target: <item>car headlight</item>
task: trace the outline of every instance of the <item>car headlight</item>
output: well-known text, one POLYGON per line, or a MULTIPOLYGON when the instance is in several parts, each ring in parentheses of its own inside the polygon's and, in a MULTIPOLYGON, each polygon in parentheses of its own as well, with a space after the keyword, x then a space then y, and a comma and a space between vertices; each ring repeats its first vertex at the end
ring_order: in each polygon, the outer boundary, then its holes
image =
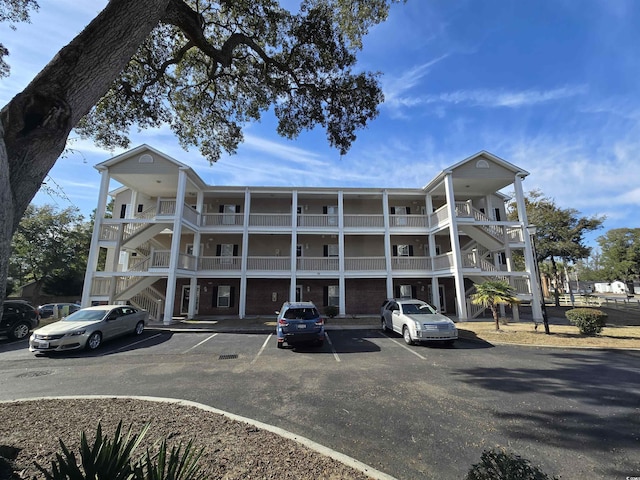
POLYGON ((419 321, 414 321, 415 325, 415 329, 418 331, 419 330, 421 330, 421 325, 419 321))
POLYGON ((84 329, 82 330, 78 330, 68 333, 67 336, 75 336, 82 335, 87 331, 84 329))

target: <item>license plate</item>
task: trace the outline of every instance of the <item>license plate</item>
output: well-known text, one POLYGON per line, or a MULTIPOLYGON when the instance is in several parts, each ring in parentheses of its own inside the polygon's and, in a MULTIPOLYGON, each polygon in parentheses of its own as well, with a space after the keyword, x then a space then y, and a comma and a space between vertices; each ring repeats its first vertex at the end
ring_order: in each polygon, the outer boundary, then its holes
POLYGON ((299 329, 303 329, 307 328, 307 325, 305 324, 298 324, 297 327, 299 329))
POLYGON ((49 348, 50 344, 51 343, 47 342, 40 341, 37 345, 38 348, 49 348))

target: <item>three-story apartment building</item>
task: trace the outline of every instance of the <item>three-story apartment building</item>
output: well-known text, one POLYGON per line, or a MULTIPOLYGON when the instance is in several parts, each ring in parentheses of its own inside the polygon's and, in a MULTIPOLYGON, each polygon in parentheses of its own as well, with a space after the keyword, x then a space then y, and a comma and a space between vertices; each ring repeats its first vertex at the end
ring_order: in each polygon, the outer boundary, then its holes
POLYGON ((531 302, 534 321, 542 318, 540 298, 524 202, 522 181, 529 173, 489 153, 481 151, 441 172, 422 188, 347 188, 208 186, 189 166, 144 144, 95 166, 101 174, 101 185, 82 302, 84 306, 94 303, 128 302, 148 310, 152 318, 169 323, 176 317, 272 315, 285 300, 311 300, 319 306, 336 305, 340 316, 377 314, 384 298, 409 297, 425 300, 441 311, 462 320, 472 318, 478 310, 468 299, 475 283, 498 278, 508 280, 523 301, 531 302), (514 192, 518 220, 507 221, 505 189, 514 192), (105 212, 111 197, 114 203, 112 216, 105 212), (109 191, 113 181, 122 187, 109 191))

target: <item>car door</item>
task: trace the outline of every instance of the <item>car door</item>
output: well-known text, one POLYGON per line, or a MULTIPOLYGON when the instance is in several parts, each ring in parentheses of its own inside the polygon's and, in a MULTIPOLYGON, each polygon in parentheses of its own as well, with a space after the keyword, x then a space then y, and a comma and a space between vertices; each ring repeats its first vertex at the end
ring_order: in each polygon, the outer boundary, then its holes
POLYGON ((398 319, 399 305, 393 301, 388 304, 387 309, 385 313, 385 317, 387 325, 390 326, 393 331, 397 332, 401 332, 401 326, 398 325, 398 319))
POLYGON ((104 323, 103 334, 104 339, 112 338, 122 334, 124 330, 124 325, 122 308, 115 308, 108 314, 106 318, 104 323))
POLYGON ((122 312, 123 316, 121 317, 122 325, 122 330, 121 334, 127 334, 133 332, 137 323, 141 318, 137 310, 132 307, 123 307, 122 312))

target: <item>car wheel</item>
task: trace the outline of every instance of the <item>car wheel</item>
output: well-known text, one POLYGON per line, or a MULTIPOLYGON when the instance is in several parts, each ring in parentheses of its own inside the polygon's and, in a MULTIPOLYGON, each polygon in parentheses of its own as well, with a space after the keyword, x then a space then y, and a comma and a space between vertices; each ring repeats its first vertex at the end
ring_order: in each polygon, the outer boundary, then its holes
POLYGON ((277 344, 277 348, 280 349, 284 348, 284 342, 279 342, 278 340, 277 344))
POLYGON ((27 337, 29 333, 30 327, 26 322, 18 322, 9 332, 9 337, 14 340, 21 340, 27 337))
POLYGON ((144 329, 144 323, 145 322, 141 321, 137 323, 134 331, 135 335, 141 335, 144 329))
POLYGON ((319 348, 323 346, 324 342, 324 340, 317 340, 315 344, 315 346, 319 348))
POLYGON ((93 350, 97 349, 100 345, 101 343, 102 337, 100 332, 93 332, 88 339, 86 344, 86 348, 89 350, 93 350))
POLYGON ((388 330, 384 317, 382 317, 381 320, 382 331, 385 332, 389 331, 388 330))
POLYGON ((407 345, 413 345, 413 340, 412 340, 409 328, 406 326, 404 326, 403 329, 403 336, 404 340, 407 345))

